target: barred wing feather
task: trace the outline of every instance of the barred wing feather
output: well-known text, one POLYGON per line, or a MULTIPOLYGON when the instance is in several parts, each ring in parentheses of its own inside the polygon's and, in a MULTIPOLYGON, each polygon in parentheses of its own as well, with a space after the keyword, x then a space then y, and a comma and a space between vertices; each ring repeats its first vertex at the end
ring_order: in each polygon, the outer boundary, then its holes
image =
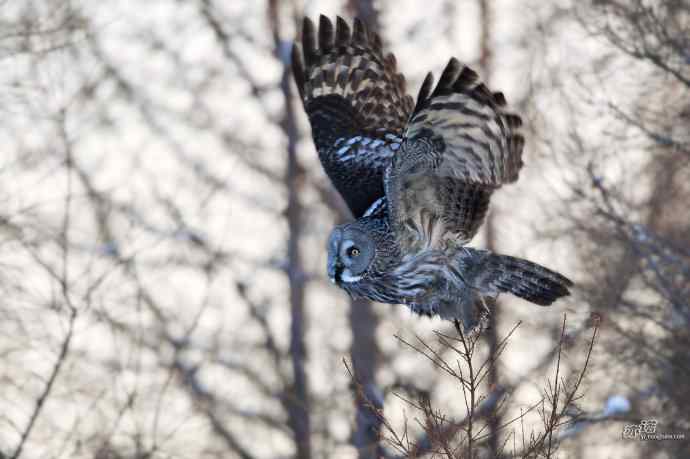
POLYGON ((435 247, 449 242, 466 243, 475 235, 482 223, 487 211, 491 194, 504 183, 515 182, 522 164, 521 155, 525 140, 519 132, 521 118, 505 111, 506 100, 501 93, 492 93, 478 78, 476 73, 453 58, 449 62, 433 92, 433 76, 429 74, 422 85, 416 105, 405 133, 405 143, 400 154, 395 157, 386 178, 386 190, 394 226, 402 243, 408 246, 420 245, 435 247))
POLYGON ((313 138, 324 169, 357 218, 361 216, 369 206, 384 194, 382 179, 383 172, 400 145, 403 133, 415 101, 406 93, 404 77, 396 71, 396 58, 391 54, 384 55, 379 36, 368 31, 361 21, 355 19, 352 31, 342 18, 338 17, 335 28, 328 18, 320 16, 318 32, 310 19, 304 18, 301 45, 295 44, 292 55, 292 66, 296 84, 311 125, 313 138))

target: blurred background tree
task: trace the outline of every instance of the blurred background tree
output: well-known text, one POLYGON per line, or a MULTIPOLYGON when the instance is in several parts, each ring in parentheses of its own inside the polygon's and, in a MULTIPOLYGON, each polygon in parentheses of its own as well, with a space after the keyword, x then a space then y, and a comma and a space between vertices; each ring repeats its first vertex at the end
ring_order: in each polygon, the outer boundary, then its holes
POLYGON ((0 293, 0 457, 151 458, 400 457, 394 435, 401 435, 420 457, 468 457, 468 442, 476 457, 688 457, 690 431, 689 348, 690 338, 690 4, 686 0, 557 2, 522 0, 417 2, 412 0, 284 1, 159 0, 135 3, 119 1, 7 0, 0 2, 0 293), (413 96, 427 71, 438 73, 451 55, 477 68, 524 118, 529 136, 521 181, 496 193, 485 237, 476 242, 541 262, 570 275, 577 283, 574 296, 546 310, 515 299, 502 297, 492 330, 479 340, 468 357, 449 323, 413 316, 407 309, 352 300, 326 282, 324 244, 332 225, 351 217, 320 168, 289 71, 289 52, 303 15, 314 16, 360 16, 396 55, 413 96), (643 442, 621 439, 623 427, 649 419, 657 420, 659 433, 684 433, 687 439, 643 442), (488 372, 485 379, 462 380, 447 371, 473 367, 488 372), (471 410, 464 400, 470 385, 478 396, 471 410), (587 352, 595 324, 601 325, 590 357, 587 352))

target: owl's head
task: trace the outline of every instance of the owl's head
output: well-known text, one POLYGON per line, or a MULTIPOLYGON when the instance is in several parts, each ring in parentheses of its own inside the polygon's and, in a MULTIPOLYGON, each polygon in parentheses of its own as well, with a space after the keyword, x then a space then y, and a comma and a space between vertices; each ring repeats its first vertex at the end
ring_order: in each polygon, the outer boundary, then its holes
POLYGON ((328 262, 327 269, 330 280, 336 284, 345 287, 350 284, 360 281, 367 273, 376 255, 376 242, 367 230, 365 223, 359 221, 338 226, 331 232, 328 244, 328 262))

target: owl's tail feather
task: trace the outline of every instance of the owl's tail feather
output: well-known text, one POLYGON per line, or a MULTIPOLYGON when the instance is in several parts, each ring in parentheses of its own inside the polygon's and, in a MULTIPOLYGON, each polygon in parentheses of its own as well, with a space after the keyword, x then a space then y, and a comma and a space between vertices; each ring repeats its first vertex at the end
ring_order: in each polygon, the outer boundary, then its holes
POLYGON ((573 284, 569 279, 558 273, 540 265, 527 260, 505 255, 501 255, 490 253, 484 260, 480 277, 480 286, 501 292, 510 293, 538 305, 547 306, 551 304, 557 299, 570 294, 569 289, 573 284))

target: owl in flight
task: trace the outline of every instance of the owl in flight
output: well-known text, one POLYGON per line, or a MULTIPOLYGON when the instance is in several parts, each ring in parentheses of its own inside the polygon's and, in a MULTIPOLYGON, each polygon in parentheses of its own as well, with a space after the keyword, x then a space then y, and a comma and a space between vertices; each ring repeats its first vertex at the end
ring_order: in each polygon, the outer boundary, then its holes
POLYGON ((353 29, 339 16, 334 27, 329 19, 321 15, 318 30, 309 18, 304 18, 301 43, 293 46, 292 65, 297 87, 312 128, 313 138, 322 166, 357 220, 334 228, 328 242, 328 277, 351 295, 391 304, 405 304, 418 314, 434 315, 463 324, 465 331, 475 330, 488 312, 487 304, 503 291, 542 306, 568 294, 572 282, 560 274, 527 260, 466 247, 481 226, 493 192, 505 183, 517 181, 525 138, 519 133, 521 118, 506 111, 506 100, 501 92, 492 92, 479 81, 476 73, 452 57, 434 88, 432 73, 425 78, 415 103, 405 90, 405 78, 397 72, 395 56, 383 53, 380 38, 355 18, 353 29))

